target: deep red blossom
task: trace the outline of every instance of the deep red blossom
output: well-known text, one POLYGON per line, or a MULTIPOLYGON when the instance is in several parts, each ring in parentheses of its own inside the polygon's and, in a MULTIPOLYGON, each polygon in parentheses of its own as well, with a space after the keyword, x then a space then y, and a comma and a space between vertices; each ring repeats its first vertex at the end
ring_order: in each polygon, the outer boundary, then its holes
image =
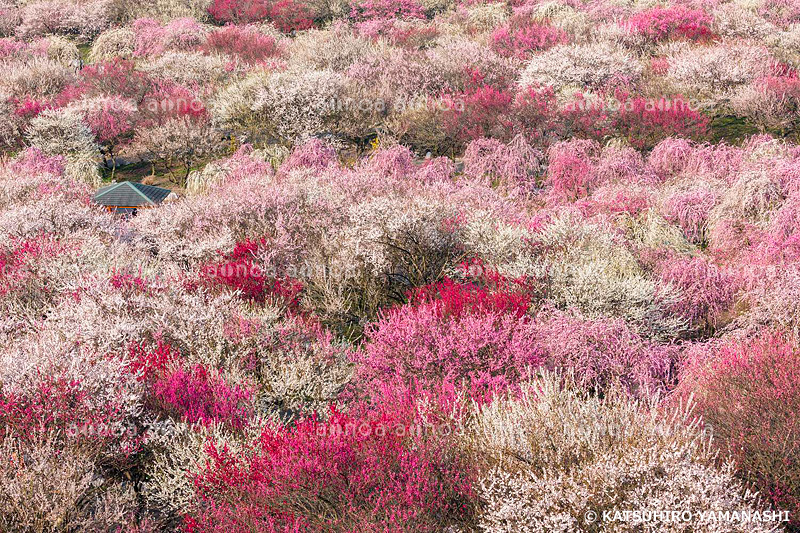
POLYGON ((31 442, 50 433, 56 433, 63 437, 97 442, 109 442, 114 439, 124 436, 123 425, 125 421, 125 406, 121 403, 106 402, 99 404, 92 391, 85 388, 80 381, 62 376, 41 376, 31 388, 23 392, 5 392, 0 389, 0 442, 7 438, 15 438, 31 442))
POLYGON ((599 144, 590 140, 575 139, 553 144, 548 151, 549 163, 545 182, 550 188, 550 196, 560 201, 569 202, 588 195, 598 183, 598 177, 596 169, 599 144))
POLYGON ((467 313, 479 313, 488 312, 513 315, 518 318, 524 317, 532 303, 529 285, 523 280, 510 281, 496 272, 478 264, 469 265, 465 264, 463 269, 478 268, 482 272, 477 279, 461 282, 446 278, 442 281, 414 289, 410 294, 410 302, 414 305, 422 305, 437 302, 436 311, 443 316, 457 318, 467 313))
POLYGON ((136 375, 139 381, 150 382, 159 377, 164 375, 169 367, 180 360, 180 355, 179 351, 169 344, 159 339, 154 346, 149 343, 141 342, 130 344, 128 355, 130 361, 128 369, 132 374, 136 375))
POLYGON ((427 410, 423 418, 414 396, 400 393, 395 402, 365 409, 355 408, 345 414, 333 408, 327 420, 312 417, 301 420, 289 427, 266 426, 245 453, 237 453, 218 443, 210 441, 207 451, 210 459, 196 479, 197 509, 186 518, 187 531, 230 531, 245 527, 250 531, 264 532, 353 530, 403 532, 434 532, 470 517, 474 511, 473 468, 454 448, 449 436, 454 432, 453 421, 443 418, 437 408, 427 410))
MULTIPOLYGON (((65 250, 65 246, 52 237, 46 234, 42 234, 37 236, 25 239, 11 237, 5 244, 0 245, 0 296, 23 292, 32 284, 36 284, 40 279, 37 266, 40 262, 50 260, 65 250)), ((47 287, 37 286, 36 291, 51 291, 47 287)))
POLYGON ((245 240, 238 243, 231 252, 222 255, 222 260, 201 266, 200 273, 205 282, 215 286, 224 286, 240 291, 243 297, 257 303, 267 302, 278 305, 294 312, 298 311, 304 286, 300 281, 287 275, 279 275, 259 260, 259 252, 268 245, 266 239, 256 240, 245 240))

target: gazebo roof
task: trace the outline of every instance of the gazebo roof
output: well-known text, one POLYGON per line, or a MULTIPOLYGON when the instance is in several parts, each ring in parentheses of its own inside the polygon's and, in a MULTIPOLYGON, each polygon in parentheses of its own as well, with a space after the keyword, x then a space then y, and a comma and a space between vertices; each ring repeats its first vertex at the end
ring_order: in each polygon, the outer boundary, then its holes
POLYGON ((171 192, 169 189, 127 181, 123 181, 98 189, 94 196, 94 201, 101 205, 113 207, 118 206, 130 207, 147 206, 152 206, 160 204, 171 192))

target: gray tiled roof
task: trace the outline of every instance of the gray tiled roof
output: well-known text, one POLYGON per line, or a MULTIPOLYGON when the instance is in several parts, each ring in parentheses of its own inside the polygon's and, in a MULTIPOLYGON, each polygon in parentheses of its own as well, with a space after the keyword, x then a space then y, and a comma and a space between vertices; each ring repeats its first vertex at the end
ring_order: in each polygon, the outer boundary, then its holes
POLYGON ((172 192, 168 189, 128 181, 124 181, 107 186, 97 190, 94 196, 94 201, 100 205, 111 206, 151 206, 159 204, 172 192))

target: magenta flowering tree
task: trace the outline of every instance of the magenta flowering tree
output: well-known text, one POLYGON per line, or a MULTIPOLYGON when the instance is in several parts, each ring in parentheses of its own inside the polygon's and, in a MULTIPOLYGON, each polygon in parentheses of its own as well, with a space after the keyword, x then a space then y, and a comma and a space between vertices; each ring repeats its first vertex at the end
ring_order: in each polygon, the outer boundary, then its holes
POLYGON ((681 290, 682 297, 675 305, 675 314, 684 317, 699 329, 706 328, 712 330, 727 321, 726 315, 735 304, 737 294, 741 288, 741 278, 733 271, 720 268, 703 257, 687 258, 675 258, 665 259, 657 268, 662 279, 667 283, 681 290))
POLYGON ((512 19, 511 23, 496 28, 491 36, 492 49, 506 57, 514 57, 520 59, 529 59, 533 53, 550 48, 556 45, 568 42, 568 35, 561 29, 523 19, 512 19))
POLYGON ((399 145, 391 147, 377 150, 368 158, 363 163, 363 171, 377 174, 380 178, 388 180, 392 182, 405 179, 411 176, 414 169, 413 154, 409 148, 399 145))
MULTIPOLYGON (((0 531, 473 532, 580 530, 591 511, 639 508, 642 495, 671 509, 798 509, 797 358, 800 329, 799 11, 793 0, 643 2, 387 0, 63 0, 0 0, 0 512, 0 531), (113 178, 169 187, 176 194, 127 218, 95 204, 102 154, 113 178), (760 489, 763 501, 743 492, 743 485, 760 489)), ((757 533, 775 528, 747 522, 725 528, 757 533)))
POLYGON ((118 438, 118 426, 126 422, 124 405, 112 403, 101 405, 96 405, 90 391, 83 389, 80 382, 62 377, 43 377, 33 386, 31 391, 25 394, 10 392, 0 394, 0 403, 2 410, 0 417, 0 442, 6 439, 14 438, 32 442, 48 432, 58 432, 64 438, 86 439, 102 446, 118 438))
POLYGON ((281 49, 274 37, 264 34, 254 27, 230 25, 210 33, 202 47, 209 53, 222 53, 231 55, 248 64, 257 63, 280 54, 281 49))
POLYGON ((648 166, 660 180, 665 180, 677 176, 688 167, 695 152, 695 145, 689 140, 680 138, 670 137, 657 144, 650 152, 647 159, 648 166))
MULTIPOLYGON (((452 139, 451 144, 454 149, 461 150, 469 141, 483 137, 491 137, 503 140, 509 140, 513 125, 510 114, 514 96, 509 91, 480 83, 461 92, 446 96, 445 102, 446 112, 443 119, 445 131, 448 137, 452 139)), ((473 73, 474 76, 481 77, 481 75, 473 73)))
POLYGON ((700 245, 707 245, 708 223, 708 218, 712 209, 718 201, 719 193, 707 187, 696 187, 691 189, 676 192, 664 199, 662 211, 666 219, 680 227, 686 237, 690 242, 700 245))
POLYGON ((56 176, 63 176, 66 162, 64 156, 47 156, 42 151, 35 147, 30 147, 23 152, 11 163, 10 168, 14 173, 21 174, 25 173, 37 176, 47 175, 56 176))
POLYGON ((12 237, 0 246, 0 297, 2 301, 1 307, 7 314, 13 309, 37 308, 57 298, 57 293, 45 277, 37 272, 41 268, 51 262, 56 257, 66 251, 66 247, 53 236, 43 232, 27 238, 12 237))
POLYGON ((337 164, 337 156, 335 148, 321 139, 313 138, 297 146, 283 163, 280 168, 281 172, 285 173, 297 168, 306 168, 319 170, 323 170, 332 165, 337 164))
POLYGON ((156 20, 150 18, 138 19, 132 23, 132 28, 135 33, 135 56, 146 56, 155 55, 164 51, 163 43, 164 35, 164 30, 161 24, 156 20))
POLYGON ((754 483, 777 508, 789 511, 792 524, 798 523, 793 514, 800 502, 800 479, 796 468, 800 447, 797 441, 799 420, 796 406, 800 405, 798 383, 800 352, 794 342, 778 332, 763 330, 752 338, 736 339, 711 343, 704 349, 694 351, 693 356, 682 371, 679 395, 684 398, 691 394, 698 406, 698 411, 712 432, 716 443, 724 452, 732 455, 743 477, 754 483))
POLYGON ((618 384, 631 393, 643 395, 662 390, 674 379, 673 370, 677 357, 676 350, 650 343, 631 330, 624 321, 617 319, 589 320, 573 314, 545 310, 536 317, 537 345, 547 368, 571 371, 580 389, 601 392, 618 384))
POLYGON ((212 18, 221 23, 243 24, 264 21, 272 21, 277 28, 286 33, 308 29, 313 25, 314 14, 308 4, 294 0, 214 0, 209 7, 208 11, 212 18))
POLYGON ((545 183, 550 187, 550 193, 553 197, 568 201, 573 201, 588 194, 597 183, 596 166, 599 153, 599 144, 595 141, 574 139, 576 140, 560 142, 552 145, 548 151, 548 165, 545 183))
POLYGON ((620 113, 613 126, 622 135, 626 137, 633 146, 639 149, 646 150, 651 149, 662 140, 668 137, 683 137, 698 141, 706 140, 710 119, 699 110, 689 101, 680 95, 655 100, 638 97, 633 98, 630 102, 625 98, 621 100, 620 113))
POLYGON ((454 420, 438 411, 418 407, 413 397, 405 393, 400 401, 365 410, 356 408, 345 414, 336 410, 324 421, 313 417, 301 420, 289 428, 266 426, 244 454, 238 454, 215 442, 208 443, 209 460, 195 480, 197 510, 185 518, 187 531, 224 531, 244 527, 252 531, 322 531, 363 529, 368 530, 433 532, 470 519, 475 505, 472 483, 473 468, 452 451, 454 420))
POLYGON ((360 364, 354 382, 356 389, 362 388, 367 394, 381 383, 418 387, 422 390, 434 390, 447 383, 463 386, 474 399, 484 399, 525 379, 542 361, 541 352, 538 348, 533 325, 524 316, 531 302, 526 286, 496 278, 496 284, 457 283, 451 280, 421 288, 414 292, 410 303, 391 310, 365 332, 366 340, 362 349, 353 353, 354 360, 360 364))
POLYGON ((532 86, 518 90, 514 98, 512 118, 515 133, 523 135, 532 142, 539 144, 546 145, 561 139, 565 134, 565 128, 560 117, 561 111, 554 89, 548 86, 540 87, 532 86))
POLYGON ((467 279, 459 281, 447 278, 442 281, 413 289, 409 295, 410 302, 417 306, 432 305, 441 316, 458 318, 466 314, 487 312, 512 315, 523 321, 530 307, 535 289, 532 283, 527 283, 523 280, 508 280, 503 276, 489 268, 477 259, 459 265, 460 274, 465 275, 467 279))
POLYGON ((417 307, 403 306, 365 333, 368 339, 363 352, 355 354, 356 361, 361 364, 356 382, 375 383, 387 382, 408 383, 416 382, 417 386, 427 388, 445 382, 464 385, 474 398, 482 398, 522 380, 541 363, 542 358, 537 349, 532 327, 511 315, 499 315, 495 313, 468 314, 456 319, 439 316, 437 309, 439 304, 417 307))
POLYGON ((660 41, 672 39, 707 40, 713 38, 713 33, 711 29, 712 17, 700 9, 691 9, 681 5, 665 7, 654 7, 636 14, 626 22, 631 31, 643 35, 654 41, 660 41))
POLYGON ((350 15, 354 20, 390 20, 394 18, 417 18, 421 19, 425 18, 423 7, 415 0, 357 0, 352 3, 350 15))
POLYGON ((91 97, 103 97, 126 98, 137 104, 141 104, 144 98, 152 89, 152 80, 143 72, 136 69, 133 61, 121 59, 115 59, 108 61, 100 61, 84 67, 80 72, 80 77, 76 86, 66 88, 61 97, 61 102, 65 104, 78 99, 82 96, 91 97))
POLYGON ((35 99, 30 97, 26 97, 20 101, 17 101, 14 111, 14 115, 19 118, 26 120, 37 117, 42 111, 53 108, 53 103, 47 99, 35 99))
POLYGON ((555 123, 559 124, 558 128, 563 130, 560 138, 569 137, 594 140, 599 142, 615 135, 615 120, 618 115, 615 111, 607 106, 603 100, 589 97, 578 91, 567 104, 562 107, 555 123))
POLYGON ((220 376, 216 375, 201 365, 195 365, 187 370, 181 367, 167 371, 152 382, 152 395, 154 408, 177 419, 192 423, 199 422, 204 424, 217 423, 227 423, 234 427, 241 428, 247 421, 251 413, 250 402, 253 393, 236 385, 228 385, 220 376))

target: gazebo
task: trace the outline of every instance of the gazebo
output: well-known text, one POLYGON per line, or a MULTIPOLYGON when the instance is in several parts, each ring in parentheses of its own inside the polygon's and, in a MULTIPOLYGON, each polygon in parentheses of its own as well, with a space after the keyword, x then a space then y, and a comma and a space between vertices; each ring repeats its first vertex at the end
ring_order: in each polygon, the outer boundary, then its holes
POLYGON ((138 209, 155 207, 170 197, 175 197, 174 193, 169 189, 128 181, 124 181, 106 186, 97 190, 94 196, 94 201, 103 206, 109 211, 114 213, 135 215, 138 209))

